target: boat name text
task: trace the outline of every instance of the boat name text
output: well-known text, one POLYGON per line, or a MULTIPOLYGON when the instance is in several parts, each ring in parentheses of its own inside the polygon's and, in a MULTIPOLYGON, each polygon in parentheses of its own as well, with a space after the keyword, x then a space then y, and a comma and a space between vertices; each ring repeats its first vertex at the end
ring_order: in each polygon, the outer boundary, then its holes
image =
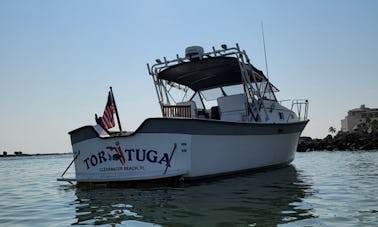
POLYGON ((123 166, 126 162, 130 162, 135 161, 144 162, 146 161, 152 163, 165 164, 166 166, 170 166, 170 158, 168 153, 160 153, 154 150, 140 149, 123 149, 119 146, 110 146, 106 147, 107 152, 102 151, 85 158, 83 162, 84 162, 88 170, 89 168, 111 161, 120 161, 123 166), (114 151, 116 153, 110 153, 114 151))

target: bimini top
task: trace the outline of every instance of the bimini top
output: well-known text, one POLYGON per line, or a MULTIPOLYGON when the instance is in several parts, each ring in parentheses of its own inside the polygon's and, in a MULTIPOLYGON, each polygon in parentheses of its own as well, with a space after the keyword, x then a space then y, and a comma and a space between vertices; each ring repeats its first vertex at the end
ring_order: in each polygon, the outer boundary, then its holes
MULTIPOLYGON (((157 78, 168 81, 187 86, 194 91, 199 91, 219 87, 241 84, 243 83, 242 76, 238 59, 234 57, 227 57, 222 56, 218 57, 210 57, 187 62, 180 63, 167 68, 158 73, 157 78)), ((249 77, 252 82, 252 76, 254 73, 255 82, 268 81, 262 71, 259 70, 250 64, 245 64, 249 77)))

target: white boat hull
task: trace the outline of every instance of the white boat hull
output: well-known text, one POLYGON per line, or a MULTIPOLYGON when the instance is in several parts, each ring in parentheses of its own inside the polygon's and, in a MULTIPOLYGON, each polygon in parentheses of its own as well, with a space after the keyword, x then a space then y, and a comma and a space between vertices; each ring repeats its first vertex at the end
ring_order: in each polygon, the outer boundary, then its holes
POLYGON ((216 121, 156 118, 157 119, 147 119, 136 132, 128 136, 115 136, 103 138, 95 134, 93 127, 87 126, 76 130, 70 133, 73 146, 76 179, 59 179, 62 180, 75 180, 79 182, 100 182, 146 180, 175 177, 186 179, 201 178, 273 166, 280 166, 290 163, 294 158, 299 136, 307 122, 283 124, 264 124, 230 123, 216 121), (173 130, 178 124, 182 126, 178 130, 173 130))
POLYGON ((220 174, 225 174, 231 172, 237 172, 245 170, 253 169, 290 163, 294 158, 298 135, 296 132, 291 134, 279 135, 261 135, 239 136, 192 136, 192 158, 191 170, 188 176, 193 177, 197 177, 220 174))

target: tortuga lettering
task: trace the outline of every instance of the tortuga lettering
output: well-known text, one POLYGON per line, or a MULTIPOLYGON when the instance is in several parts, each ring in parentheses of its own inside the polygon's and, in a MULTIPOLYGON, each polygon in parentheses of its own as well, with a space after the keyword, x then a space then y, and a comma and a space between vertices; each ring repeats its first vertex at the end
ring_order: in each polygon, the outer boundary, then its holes
POLYGON ((116 154, 112 153, 106 154, 105 151, 98 152, 97 154, 92 155, 89 157, 85 158, 83 162, 86 164, 87 169, 109 161, 120 161, 123 166, 127 162, 137 161, 140 162, 144 162, 146 161, 152 163, 165 164, 166 166, 170 166, 170 159, 168 153, 159 154, 156 150, 138 149, 123 149, 119 146, 107 146, 106 149, 110 152, 116 152, 116 154))

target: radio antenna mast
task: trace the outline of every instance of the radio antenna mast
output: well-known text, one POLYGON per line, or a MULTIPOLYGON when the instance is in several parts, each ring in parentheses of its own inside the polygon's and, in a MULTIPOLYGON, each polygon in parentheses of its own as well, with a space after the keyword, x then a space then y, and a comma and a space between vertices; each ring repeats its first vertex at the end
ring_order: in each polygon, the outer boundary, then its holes
POLYGON ((264 54, 265 58, 265 62, 266 72, 268 80, 269 80, 268 64, 267 62, 266 47, 265 42, 264 31, 263 22, 261 22, 262 36, 263 40, 264 54))

